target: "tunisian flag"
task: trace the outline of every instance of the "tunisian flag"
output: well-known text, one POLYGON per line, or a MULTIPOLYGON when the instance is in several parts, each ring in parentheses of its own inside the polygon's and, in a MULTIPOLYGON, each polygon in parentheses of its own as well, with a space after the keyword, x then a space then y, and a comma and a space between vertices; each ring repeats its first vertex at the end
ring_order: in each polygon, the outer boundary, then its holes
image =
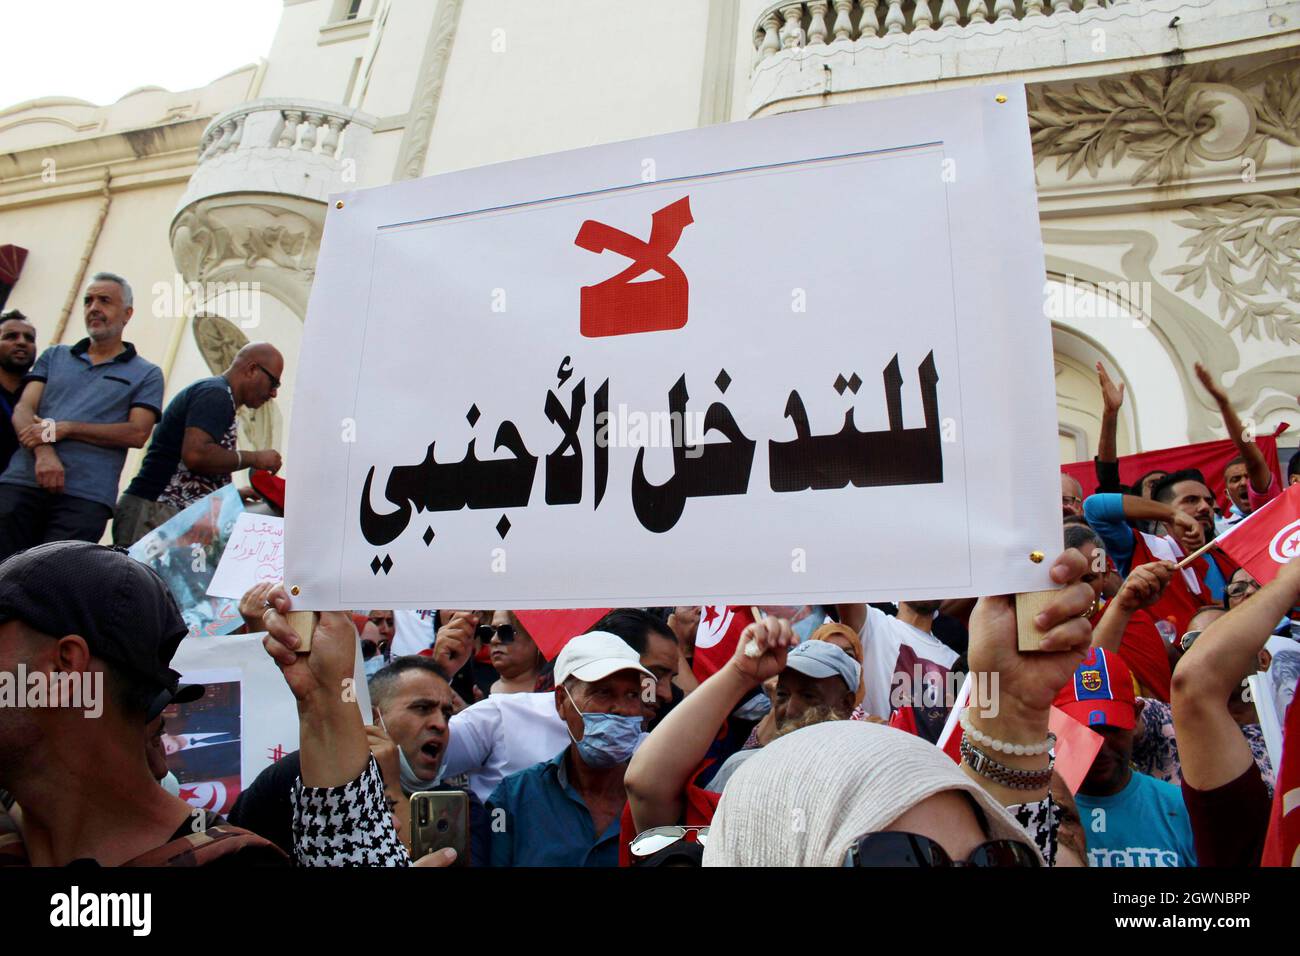
POLYGON ((692 669, 697 680, 702 681, 725 665, 734 653, 740 636, 746 627, 755 620, 752 608, 732 606, 703 606, 701 612, 696 638, 692 669))
POLYGON ((1215 538, 1215 546, 1246 570, 1263 586, 1276 577, 1283 565, 1300 556, 1300 485, 1290 485, 1285 492, 1215 538))

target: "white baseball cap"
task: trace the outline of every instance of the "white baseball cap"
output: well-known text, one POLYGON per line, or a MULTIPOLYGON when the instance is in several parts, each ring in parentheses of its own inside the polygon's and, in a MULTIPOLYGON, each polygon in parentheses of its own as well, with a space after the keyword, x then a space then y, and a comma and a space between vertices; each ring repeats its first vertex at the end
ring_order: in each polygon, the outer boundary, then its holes
POLYGON ((587 682, 597 681, 621 670, 634 670, 654 679, 654 674, 640 664, 638 653, 617 635, 604 631, 592 631, 575 637, 568 641, 557 657, 554 670, 554 679, 557 686, 571 677, 587 682))

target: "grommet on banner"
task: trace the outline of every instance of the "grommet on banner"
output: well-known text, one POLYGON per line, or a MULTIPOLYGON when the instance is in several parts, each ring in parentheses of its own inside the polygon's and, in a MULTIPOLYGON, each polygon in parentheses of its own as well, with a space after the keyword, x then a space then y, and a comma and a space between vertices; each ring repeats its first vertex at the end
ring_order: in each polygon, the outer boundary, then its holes
POLYGON ((1003 94, 999 94, 995 97, 995 101, 1000 104, 1003 104, 1007 102, 1007 96, 1003 94))
MULTIPOLYGON (((290 593, 295 596, 300 593, 300 589, 297 585, 290 587, 290 593)), ((1039 559, 1041 561, 1041 555, 1039 559)))
POLYGON ((336 204, 336 209, 340 209, 344 208, 344 204, 343 201, 337 201, 336 204))
POLYGON ((1029 554, 1029 560, 1034 563, 1041 563, 1044 559, 1044 553, 1040 551, 1034 551, 1029 554))

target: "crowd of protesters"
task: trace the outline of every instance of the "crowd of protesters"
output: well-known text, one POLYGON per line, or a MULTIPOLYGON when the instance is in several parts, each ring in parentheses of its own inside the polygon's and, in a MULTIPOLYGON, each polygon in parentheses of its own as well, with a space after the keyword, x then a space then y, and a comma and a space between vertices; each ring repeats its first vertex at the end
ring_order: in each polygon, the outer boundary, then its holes
MULTIPOLYGON (((504 866, 735 865, 923 866, 1258 866, 1264 856, 1277 777, 1246 678, 1267 673, 1283 718, 1300 673, 1300 558, 1263 586, 1215 549, 1176 565, 1282 492, 1282 486, 1215 379, 1195 369, 1240 453, 1222 474, 1229 500, 1220 507, 1203 473, 1180 468, 1121 485, 1114 437, 1124 394, 1098 365, 1105 406, 1095 494, 1061 475, 1064 550, 1050 564, 1056 590, 1032 623, 1044 635, 1039 652, 1020 652, 1013 597, 820 607, 806 630, 784 613, 756 613, 722 667, 701 671, 694 649, 702 608, 613 608, 548 656, 524 616, 509 609, 367 610, 320 613, 306 654, 283 585, 259 584, 239 604, 247 632, 259 634, 298 704, 299 748, 265 769, 222 819, 194 810, 168 786, 166 714, 203 691, 181 685, 170 661, 187 630, 172 594, 152 570, 99 541, 111 517, 113 543, 126 547, 245 468, 279 470, 276 451, 237 449, 237 412, 275 397, 284 361, 270 344, 245 346, 224 373, 189 385, 162 410, 163 375, 121 338, 133 307, 126 280, 100 272, 85 290, 86 340, 37 353, 34 328, 19 314, 0 319, 0 391, 13 429, 0 435, 0 670, 98 676, 107 690, 99 721, 66 707, 0 707, 0 865, 99 865, 504 866), (413 857, 412 795, 460 793, 468 809, 462 846, 413 857), (1099 749, 1072 786, 1055 767, 1065 744, 1051 728, 1053 708, 1099 737, 1099 749), (361 653, 369 685, 370 721, 346 692, 361 653), (127 451, 153 436, 136 478, 116 496, 127 451), (959 675, 970 700, 952 699, 959 675)), ((1300 456, 1290 461, 1284 483, 1300 483, 1300 456)))

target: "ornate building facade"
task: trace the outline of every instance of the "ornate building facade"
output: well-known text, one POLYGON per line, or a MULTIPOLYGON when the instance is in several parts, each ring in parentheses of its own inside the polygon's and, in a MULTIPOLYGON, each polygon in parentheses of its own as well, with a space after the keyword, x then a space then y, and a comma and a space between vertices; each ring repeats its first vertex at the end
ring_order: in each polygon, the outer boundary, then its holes
MULTIPOLYGON (((249 338, 270 339, 286 353, 287 369, 280 399, 240 422, 247 442, 282 447, 292 414, 294 370, 329 194, 531 155, 782 112, 979 83, 1017 81, 1026 83, 1047 269, 1043 318, 1054 330, 1061 461, 1089 459, 1096 447, 1102 403, 1093 364, 1102 360, 1128 389, 1119 435, 1120 453, 1222 437, 1217 413, 1190 373, 1197 360, 1221 377, 1240 412, 1264 432, 1293 413, 1300 386, 1300 2, 1275 0, 665 0, 649 5, 588 0, 285 0, 280 26, 265 59, 192 91, 137 90, 109 107, 53 97, 0 109, 0 266, 10 264, 8 303, 35 319, 42 345, 80 338, 79 292, 87 275, 102 268, 123 273, 134 283, 138 302, 128 337, 168 375, 168 394, 217 369, 249 338)), ((753 263, 754 269, 797 269, 797 263, 753 263)))

